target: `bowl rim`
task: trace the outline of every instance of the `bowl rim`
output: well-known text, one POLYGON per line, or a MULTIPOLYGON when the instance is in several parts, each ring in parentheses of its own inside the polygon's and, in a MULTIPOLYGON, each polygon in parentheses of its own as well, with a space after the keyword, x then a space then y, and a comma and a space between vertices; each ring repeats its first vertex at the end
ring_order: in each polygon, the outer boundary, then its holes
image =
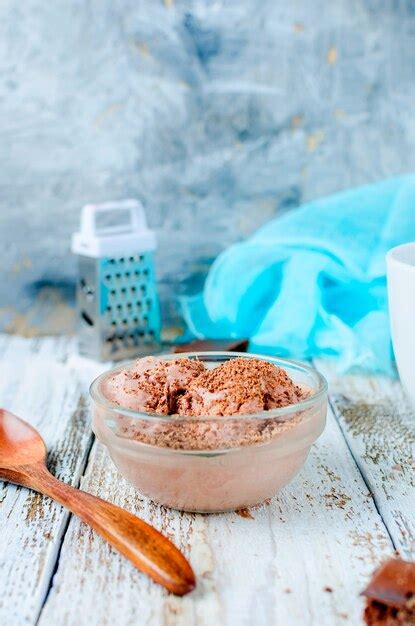
POLYGON ((316 389, 311 396, 299 402, 282 407, 261 411, 262 412, 220 416, 205 416, 189 417, 176 415, 164 415, 152 412, 142 412, 129 409, 108 400, 100 390, 101 383, 109 376, 129 367, 136 359, 122 363, 104 372, 94 379, 89 388, 89 395, 95 403, 106 410, 131 418, 161 422, 177 422, 180 417, 187 421, 205 421, 258 419, 273 419, 287 417, 299 411, 312 407, 321 398, 327 394, 328 385, 324 376, 313 366, 297 360, 267 355, 241 352, 211 351, 197 351, 185 353, 162 353, 154 356, 161 360, 171 360, 179 358, 188 358, 192 359, 201 358, 214 360, 220 358, 253 358, 269 362, 280 367, 299 370, 307 373, 313 378, 316 384, 316 389))

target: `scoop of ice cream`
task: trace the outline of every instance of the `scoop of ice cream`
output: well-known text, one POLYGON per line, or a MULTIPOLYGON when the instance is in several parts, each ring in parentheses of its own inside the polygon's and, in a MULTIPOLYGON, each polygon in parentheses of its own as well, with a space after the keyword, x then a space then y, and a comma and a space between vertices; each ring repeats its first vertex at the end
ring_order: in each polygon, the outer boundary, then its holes
POLYGON ((227 361, 213 369, 204 371, 190 381, 185 393, 178 398, 177 405, 177 412, 184 416, 219 416, 255 413, 296 403, 303 397, 303 391, 290 378, 284 370, 266 361, 257 359, 235 358, 227 361))
POLYGON ((207 370, 201 361, 187 359, 163 360, 152 357, 138 359, 132 368, 121 371, 109 377, 104 385, 103 392, 106 397, 121 406, 144 412, 152 412, 172 416, 169 420, 137 419, 119 415, 117 422, 117 434, 153 446, 192 450, 219 449, 249 445, 271 441, 290 428, 294 428, 302 421, 302 410, 295 411, 288 420, 279 420, 269 416, 239 419, 238 415, 255 413, 296 403, 310 395, 310 389, 296 385, 284 370, 268 362, 252 358, 234 358, 212 369, 207 370), (206 416, 211 419, 199 419, 206 416))
POLYGON ((103 393, 111 401, 123 407, 138 411, 154 412, 162 414, 172 414, 177 411, 177 397, 186 390, 193 379, 205 371, 204 365, 200 361, 183 358, 179 358, 172 360, 162 360, 155 357, 145 357, 137 360, 131 368, 122 370, 107 379, 104 384, 103 393))

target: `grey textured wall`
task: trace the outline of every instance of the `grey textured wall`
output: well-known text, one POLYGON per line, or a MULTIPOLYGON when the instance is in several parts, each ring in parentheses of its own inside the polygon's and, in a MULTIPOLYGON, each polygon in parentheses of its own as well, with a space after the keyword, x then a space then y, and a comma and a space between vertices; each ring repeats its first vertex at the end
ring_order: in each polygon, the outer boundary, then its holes
POLYGON ((210 259, 225 246, 248 233, 275 214, 323 194, 413 169, 415 164, 415 11, 413 2, 362 0, 297 0, 289 3, 281 0, 71 0, 2 0, 0 7, 0 217, 3 279, 0 286, 3 325, 13 328, 14 321, 47 285, 60 287, 64 297, 70 296, 75 267, 69 252, 69 237, 76 227, 79 208, 84 202, 138 196, 146 203, 150 224, 157 229, 160 243, 159 268, 164 299, 171 303, 171 295, 190 283, 187 277, 204 272, 210 259))

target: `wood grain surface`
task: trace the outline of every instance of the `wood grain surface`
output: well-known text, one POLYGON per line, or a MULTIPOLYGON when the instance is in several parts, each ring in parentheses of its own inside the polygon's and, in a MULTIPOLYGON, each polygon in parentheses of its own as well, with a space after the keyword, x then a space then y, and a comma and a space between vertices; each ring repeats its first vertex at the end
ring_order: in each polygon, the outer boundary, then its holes
MULTIPOLYGON (((73 342, 66 339, 37 340, 3 336, 0 340, 0 403, 36 427, 41 433, 50 452, 48 456, 49 469, 59 478, 75 485, 82 474, 91 442, 91 432, 84 388, 78 377, 67 365, 68 356, 73 350, 73 342)), ((23 488, 0 483, 0 624, 34 624, 43 604, 57 560, 62 538, 68 522, 68 513, 58 504, 45 497, 23 488)))
MULTIPOLYGON (((0 544, 0 624, 91 626, 100 624, 192 626, 231 625, 326 626, 361 623, 362 600, 359 595, 374 567, 397 546, 410 555, 414 517, 410 507, 414 470, 411 460, 411 412, 405 408, 399 384, 382 380, 331 376, 333 413, 330 409, 326 431, 314 446, 302 471, 288 487, 265 505, 235 513, 215 515, 185 514, 162 507, 142 497, 119 475, 102 445, 94 442, 81 483, 83 489, 134 512, 170 537, 189 559, 198 578, 198 588, 187 597, 177 599, 155 585, 77 518, 67 518, 59 507, 23 489, 4 485, 0 492, 0 536, 8 539, 0 544)), ((32 422, 42 431, 51 449, 52 470, 69 482, 76 483, 82 474, 90 443, 86 398, 86 383, 95 375, 89 363, 76 358, 71 340, 0 338, 0 402, 32 422)))
POLYGON ((278 497, 260 507, 237 513, 213 515, 184 514, 161 507, 140 497, 122 478, 109 460, 106 452, 99 443, 95 443, 82 488, 126 507, 162 529, 189 557, 198 578, 198 590, 180 601, 168 595, 147 581, 97 537, 85 529, 76 519, 72 519, 62 549, 60 565, 40 623, 44 626, 59 620, 64 624, 75 624, 81 615, 88 615, 88 625, 116 623, 134 625, 139 615, 140 624, 208 625, 213 624, 288 624, 309 624, 330 625, 341 619, 343 623, 356 624, 361 612, 360 590, 379 559, 392 551, 391 542, 336 424, 331 415, 327 430, 313 451, 304 469, 295 481, 278 497), (100 601, 96 601, 94 589, 99 589, 100 601))
POLYGON ((388 529, 395 545, 400 551, 403 557, 415 558, 415 412, 409 404, 398 380, 394 380, 384 377, 350 375, 346 376, 335 375, 334 365, 327 362, 318 364, 330 381, 330 401, 350 449, 388 529))

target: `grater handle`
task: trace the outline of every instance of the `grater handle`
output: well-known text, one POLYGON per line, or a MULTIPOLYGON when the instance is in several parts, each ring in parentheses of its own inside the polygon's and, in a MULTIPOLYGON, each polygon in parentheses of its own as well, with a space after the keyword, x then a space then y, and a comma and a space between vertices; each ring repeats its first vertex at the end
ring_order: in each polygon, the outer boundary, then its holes
POLYGON ((127 232, 125 231, 141 233, 147 229, 146 219, 144 209, 141 202, 132 199, 118 202, 110 202, 98 204, 90 204, 83 207, 81 214, 81 230, 82 236, 88 239, 100 235, 112 235, 127 232), (107 212, 115 212, 117 211, 129 211, 129 222, 118 225, 97 228, 97 215, 107 212))

